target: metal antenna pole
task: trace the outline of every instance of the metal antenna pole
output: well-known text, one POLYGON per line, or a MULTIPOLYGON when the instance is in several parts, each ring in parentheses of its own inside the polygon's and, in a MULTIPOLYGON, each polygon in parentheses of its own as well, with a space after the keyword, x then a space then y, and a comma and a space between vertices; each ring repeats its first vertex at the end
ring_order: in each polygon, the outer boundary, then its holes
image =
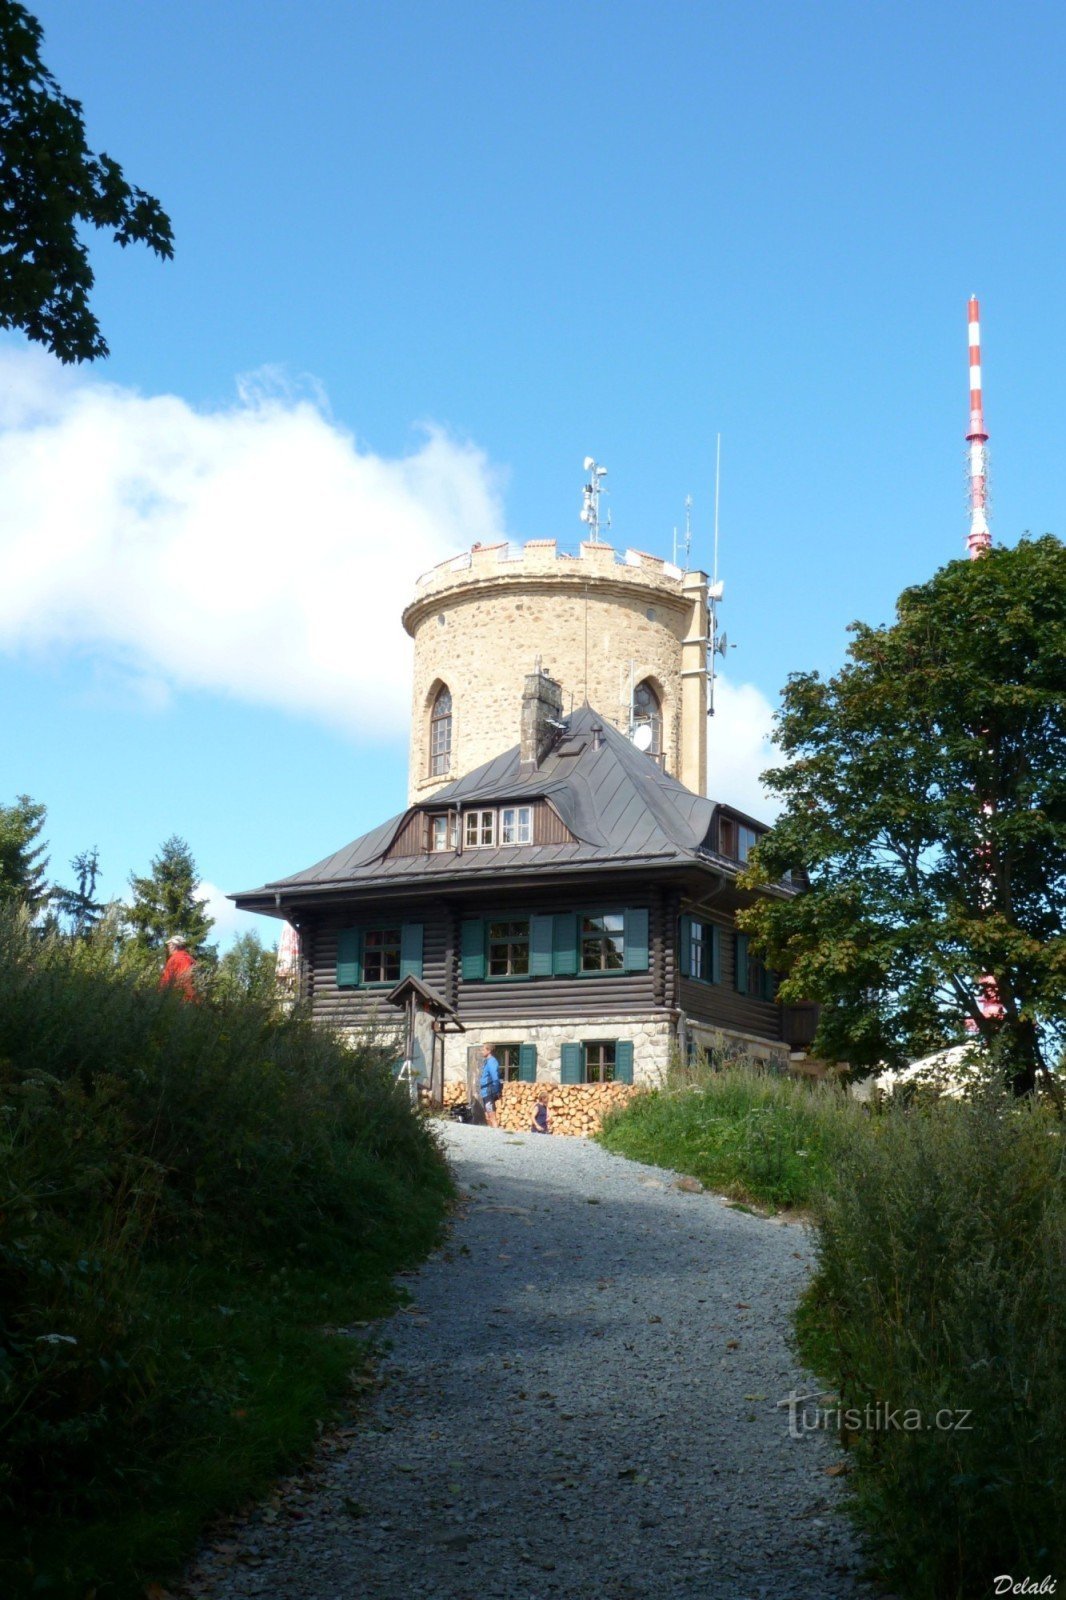
POLYGON ((719 519, 720 486, 721 435, 719 431, 716 440, 716 463, 713 542, 713 568, 712 581, 716 583, 718 578, 719 519))

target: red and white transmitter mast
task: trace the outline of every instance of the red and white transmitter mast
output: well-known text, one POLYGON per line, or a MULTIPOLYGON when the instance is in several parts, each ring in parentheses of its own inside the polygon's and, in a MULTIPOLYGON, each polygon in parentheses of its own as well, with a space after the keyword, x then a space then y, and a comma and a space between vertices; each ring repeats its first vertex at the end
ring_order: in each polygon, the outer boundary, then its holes
POLYGON ((991 548, 991 536, 987 520, 988 474, 987 451, 988 434, 985 428, 983 406, 979 301, 972 295, 968 303, 969 373, 970 383, 970 425, 966 436, 969 448, 970 528, 967 545, 970 558, 975 559, 991 548))
MULTIPOLYGON (((988 503, 988 465, 987 452, 988 434, 984 424, 979 301, 974 295, 968 301, 968 331, 970 398, 970 423, 966 437, 969 448, 970 520, 967 548, 971 560, 978 559, 990 550, 992 541, 987 517, 988 503)), ((1002 1017, 1004 1013, 994 978, 987 974, 978 981, 978 1005, 985 1018, 1002 1017)), ((991 877, 985 879, 985 901, 992 898, 991 877)), ((992 805, 986 801, 982 806, 982 812, 986 817, 992 814, 992 805)), ((968 1018, 967 1031, 976 1031, 976 1024, 968 1018)), ((979 855, 987 861, 987 849, 979 848, 979 855)))

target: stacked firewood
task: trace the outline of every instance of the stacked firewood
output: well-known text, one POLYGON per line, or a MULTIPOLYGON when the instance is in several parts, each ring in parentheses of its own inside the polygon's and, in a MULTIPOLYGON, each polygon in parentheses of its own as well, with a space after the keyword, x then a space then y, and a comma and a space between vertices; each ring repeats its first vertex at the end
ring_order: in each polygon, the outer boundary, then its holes
MULTIPOLYGON (((512 1131, 526 1131, 530 1129, 538 1092, 546 1089, 550 1133, 558 1135, 586 1137, 597 1132, 605 1112, 626 1103, 640 1089, 631 1085, 618 1083, 567 1085, 511 1081, 505 1085, 499 1108, 499 1120, 502 1127, 512 1131)), ((467 1102, 466 1086, 456 1081, 447 1083, 444 1090, 444 1109, 467 1102)))

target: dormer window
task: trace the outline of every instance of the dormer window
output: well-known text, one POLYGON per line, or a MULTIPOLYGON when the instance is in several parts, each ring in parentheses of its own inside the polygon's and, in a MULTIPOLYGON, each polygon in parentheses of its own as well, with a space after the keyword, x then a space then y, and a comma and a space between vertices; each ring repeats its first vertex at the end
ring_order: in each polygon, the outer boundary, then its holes
POLYGON ((500 844, 505 845, 523 845, 532 843, 532 808, 527 806, 501 808, 500 817, 500 844))
POLYGON ((456 849, 458 844, 458 817, 454 813, 434 815, 430 821, 430 849, 434 852, 441 852, 456 849))
POLYGON ((490 847, 496 844, 496 814, 494 810, 474 810, 464 813, 464 841, 467 848, 490 847))
POLYGON ((759 831, 728 816, 721 816, 719 823, 719 849, 721 854, 740 863, 746 863, 752 850, 758 842, 761 836, 759 831))
POLYGON ((452 697, 447 685, 442 685, 434 700, 430 723, 430 776, 440 776, 448 773, 451 765, 452 733, 452 697))

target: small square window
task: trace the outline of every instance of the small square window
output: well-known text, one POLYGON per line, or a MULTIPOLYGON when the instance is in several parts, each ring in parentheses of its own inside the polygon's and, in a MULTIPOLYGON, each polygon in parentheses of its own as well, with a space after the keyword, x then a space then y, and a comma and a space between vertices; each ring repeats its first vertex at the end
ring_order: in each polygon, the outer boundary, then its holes
POLYGON ((494 810, 475 810, 466 813, 464 835, 466 847, 475 848, 495 845, 495 833, 496 815, 494 810))
POLYGON ((529 805, 519 807, 506 807, 501 810, 501 830, 500 841, 502 845, 530 844, 532 840, 532 809, 529 805))
POLYGON ((581 930, 581 970, 585 972, 622 970, 624 966, 624 914, 619 912, 582 917, 581 930))
POLYGON ((396 983, 400 976, 401 944, 401 930, 397 928, 367 930, 364 940, 363 967, 363 983, 396 983))
POLYGON ((508 977, 529 976, 529 919, 491 922, 488 927, 488 976, 493 977, 508 977))
POLYGON ((497 1044, 493 1049, 499 1065, 501 1080, 505 1082, 514 1082, 519 1080, 520 1066, 520 1045, 517 1043, 497 1044))
POLYGON ((586 1043, 584 1048, 585 1060, 585 1082, 590 1083, 606 1083, 614 1080, 616 1067, 616 1043, 612 1041, 598 1041, 586 1043))

